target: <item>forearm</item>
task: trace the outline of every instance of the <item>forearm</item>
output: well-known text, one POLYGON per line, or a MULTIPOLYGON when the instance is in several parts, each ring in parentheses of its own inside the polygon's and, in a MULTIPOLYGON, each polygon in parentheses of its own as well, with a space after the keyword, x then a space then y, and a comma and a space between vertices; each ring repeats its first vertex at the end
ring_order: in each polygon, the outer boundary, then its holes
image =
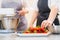
POLYGON ((33 11, 32 15, 33 13, 29 26, 32 26, 36 19, 37 19, 38 13, 39 12, 33 11))
POLYGON ((48 18, 49 21, 53 22, 55 19, 58 12, 58 11, 57 7, 52 7, 51 10, 50 14, 48 18))

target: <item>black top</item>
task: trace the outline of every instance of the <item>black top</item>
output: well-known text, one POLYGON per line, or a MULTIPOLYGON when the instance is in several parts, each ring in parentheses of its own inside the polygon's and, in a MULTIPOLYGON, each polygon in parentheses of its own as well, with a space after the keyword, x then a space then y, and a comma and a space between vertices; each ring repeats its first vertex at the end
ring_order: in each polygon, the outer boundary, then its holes
MULTIPOLYGON (((41 25, 42 21, 47 19, 50 13, 50 10, 48 6, 48 0, 38 0, 38 4, 37 4, 39 12, 39 14, 37 18, 37 26, 40 25, 41 25)), ((54 22, 55 25, 59 25, 59 20, 58 22, 57 16, 54 22)))

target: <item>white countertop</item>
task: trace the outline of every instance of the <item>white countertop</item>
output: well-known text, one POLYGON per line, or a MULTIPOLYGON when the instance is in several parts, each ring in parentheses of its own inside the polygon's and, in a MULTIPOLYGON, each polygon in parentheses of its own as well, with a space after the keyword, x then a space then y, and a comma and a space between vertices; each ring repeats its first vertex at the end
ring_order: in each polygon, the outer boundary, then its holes
POLYGON ((43 37, 22 37, 14 35, 0 35, 0 40, 60 40, 60 34, 51 34, 51 35, 43 37))

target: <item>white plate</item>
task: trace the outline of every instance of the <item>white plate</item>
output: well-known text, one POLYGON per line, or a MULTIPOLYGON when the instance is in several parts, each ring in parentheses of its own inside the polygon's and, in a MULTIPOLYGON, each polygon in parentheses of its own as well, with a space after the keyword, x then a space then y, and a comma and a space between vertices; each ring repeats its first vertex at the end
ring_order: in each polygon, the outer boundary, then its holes
POLYGON ((25 37, 23 36, 28 37, 29 36, 33 37, 37 36, 35 37, 39 36, 37 37, 42 36, 47 36, 52 33, 50 32, 46 33, 33 33, 29 34, 19 33, 16 35, 21 36, 25 37))

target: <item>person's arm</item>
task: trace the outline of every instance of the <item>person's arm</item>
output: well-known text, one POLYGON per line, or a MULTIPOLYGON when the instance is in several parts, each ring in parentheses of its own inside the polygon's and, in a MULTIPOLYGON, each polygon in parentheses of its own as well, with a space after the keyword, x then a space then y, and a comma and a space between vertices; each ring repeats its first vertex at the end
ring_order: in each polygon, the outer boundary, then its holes
POLYGON ((30 8, 29 12, 31 12, 32 16, 30 22, 29 23, 29 27, 32 27, 34 23, 37 18, 38 14, 38 9, 37 4, 38 0, 33 0, 31 3, 31 0, 30 0, 30 4, 29 2, 30 6, 29 10, 30 8))
POLYGON ((42 26, 47 27, 52 25, 54 20, 55 20, 56 17, 58 12, 58 8, 56 6, 52 6, 51 9, 48 19, 43 21, 41 24, 41 28, 42 26))
POLYGON ((33 24, 37 18, 38 14, 38 12, 37 11, 33 11, 33 12, 32 15, 33 13, 29 26, 30 27, 34 26, 33 25, 33 24))
POLYGON ((55 19, 58 12, 58 8, 54 6, 52 6, 51 9, 51 11, 49 15, 48 20, 52 22, 52 24, 55 19))
POLYGON ((57 15, 58 11, 57 0, 49 0, 48 3, 48 5, 51 11, 50 12, 48 19, 43 21, 41 24, 41 28, 44 24, 45 27, 50 26, 52 25, 57 15))
POLYGON ((22 8, 22 10, 18 11, 19 13, 19 15, 24 16, 25 16, 26 13, 28 13, 28 11, 29 10, 25 9, 27 5, 26 4, 25 0, 21 0, 22 8))
POLYGON ((58 5, 57 7, 58 3, 57 5, 57 0, 50 0, 49 3, 49 7, 51 11, 50 12, 50 16, 49 14, 48 21, 49 19, 52 23, 54 21, 58 12, 58 5))

